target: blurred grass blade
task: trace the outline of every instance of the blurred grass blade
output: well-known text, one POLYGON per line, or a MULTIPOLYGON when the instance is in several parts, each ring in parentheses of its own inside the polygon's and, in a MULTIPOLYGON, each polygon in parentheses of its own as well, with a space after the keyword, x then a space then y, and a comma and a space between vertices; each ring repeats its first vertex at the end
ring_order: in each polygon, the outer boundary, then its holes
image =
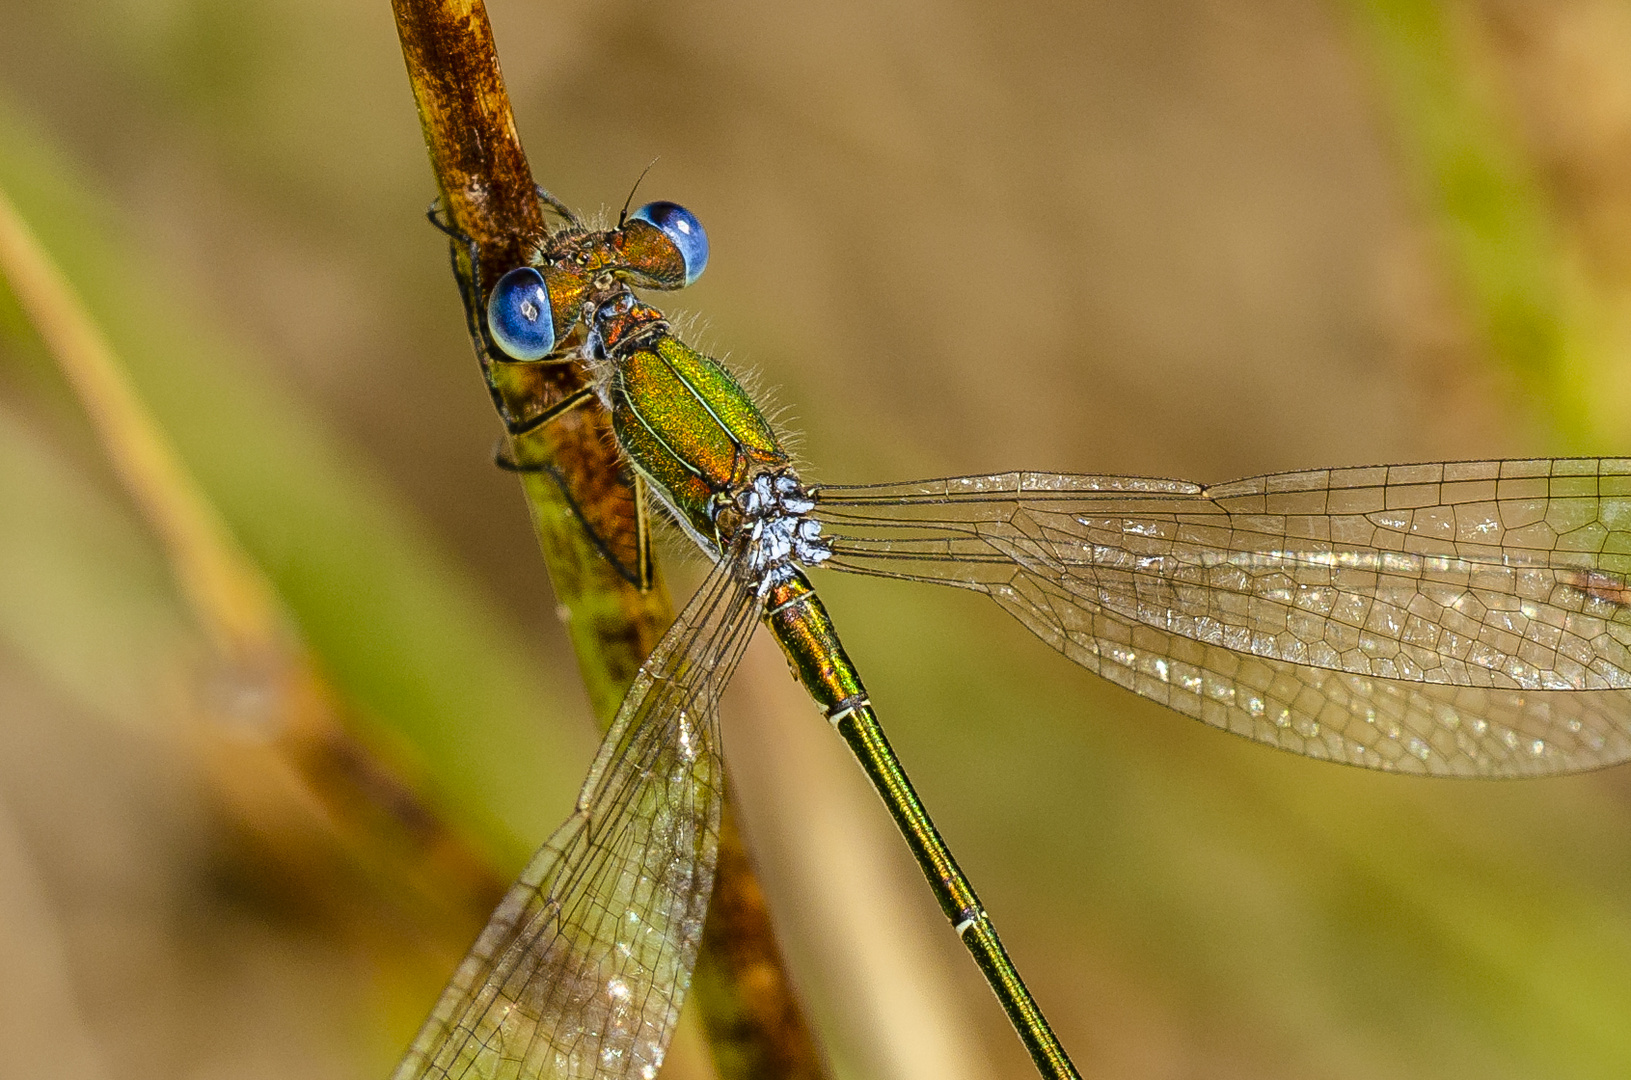
POLYGON ((1477 42, 1477 6, 1451 7, 1425 0, 1356 0, 1351 6, 1415 187, 1444 254, 1469 320, 1497 361, 1516 376, 1571 452, 1602 452, 1624 439, 1631 408, 1624 399, 1630 386, 1611 332, 1614 310, 1624 302, 1606 294, 1577 260, 1577 243, 1563 228, 1557 206, 1523 140, 1496 62, 1477 42))
MULTIPOLYGON (((117 351, 132 384, 239 543, 266 576, 311 654, 353 710, 347 720, 366 727, 368 738, 398 740, 441 795, 448 813, 509 868, 519 867, 531 846, 522 840, 555 823, 554 797, 569 798, 593 743, 574 726, 539 723, 568 710, 515 626, 406 505, 270 373, 274 366, 255 354, 254 343, 199 314, 164 277, 150 272, 155 254, 134 246, 115 213, 88 192, 77 171, 0 101, 0 181, 117 351)), ((27 333, 19 317, 8 321, 7 333, 27 333)))
POLYGON ((334 690, 318 675, 273 587, 234 538, 134 390, 112 350, 68 282, 5 195, 0 191, 0 270, 78 395, 119 478, 164 546, 172 572, 216 652, 205 678, 198 752, 209 762, 216 787, 244 823, 271 845, 286 867, 298 871, 316 896, 328 891, 336 853, 376 880, 399 902, 411 895, 429 922, 451 925, 454 938, 462 937, 466 920, 489 907, 502 892, 503 878, 435 813, 420 792, 345 730, 334 690))
POLYGON ((0 191, 0 268, 81 401, 118 476, 165 545, 178 580, 201 623, 222 653, 243 661, 286 649, 289 629, 270 586, 233 537, 139 399, 108 344, 68 282, 33 235, 4 191, 0 191))
POLYGON ((8 973, 0 992, 0 1045, 4 1045, 8 1067, 21 1075, 106 1080, 110 1075, 102 1052, 87 1024, 70 976, 71 964, 52 899, 7 803, 0 796, 0 910, 6 917, 0 929, 0 966, 8 973))

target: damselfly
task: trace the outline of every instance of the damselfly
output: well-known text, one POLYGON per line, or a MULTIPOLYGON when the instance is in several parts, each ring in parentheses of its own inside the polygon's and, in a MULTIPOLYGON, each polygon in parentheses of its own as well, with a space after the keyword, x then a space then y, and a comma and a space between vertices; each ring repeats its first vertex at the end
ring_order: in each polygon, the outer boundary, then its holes
POLYGON ((688 985, 713 880, 723 780, 716 707, 757 621, 765 621, 818 706, 853 750, 891 811, 941 904, 1045 1076, 1077 1075, 887 743, 868 696, 804 570, 815 566, 982 590, 1068 659, 1127 688, 1205 722, 1299 754, 1387 770, 1462 776, 1556 775, 1631 758, 1631 459, 1492 461, 1317 470, 1205 486, 1175 480, 1017 472, 854 488, 806 484, 752 399, 722 365, 685 345, 631 288, 676 289, 696 280, 709 255, 698 220, 674 203, 649 203, 608 231, 590 230, 551 200, 569 222, 484 294, 484 335, 514 363, 583 363, 592 383, 529 426, 595 400, 610 411, 621 450, 652 495, 713 562, 713 569, 641 670, 597 756, 572 814, 529 865, 453 978, 396 1077, 655 1077, 688 985))

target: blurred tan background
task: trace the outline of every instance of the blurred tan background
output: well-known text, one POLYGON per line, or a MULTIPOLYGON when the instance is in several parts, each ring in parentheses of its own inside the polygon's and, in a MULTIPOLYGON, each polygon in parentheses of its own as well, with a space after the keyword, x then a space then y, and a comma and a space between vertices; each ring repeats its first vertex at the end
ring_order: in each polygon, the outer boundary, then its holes
MULTIPOLYGON (((760 375, 817 478, 858 482, 1026 467, 1223 479, 1286 468, 1462 457, 1626 453, 1631 257, 1631 10, 1605 0, 1502 3, 1109 2, 1022 8, 944 0, 822 5, 493 1, 489 10, 537 179, 574 207, 614 213, 649 160, 659 159, 637 198, 674 198, 698 213, 714 245, 707 275, 666 307, 700 316, 692 341, 760 375)), ((74 280, 234 530, 273 578, 317 656, 372 732, 420 769, 436 800, 508 875, 566 812, 595 740, 515 481, 489 464, 497 426, 471 357, 441 238, 422 221, 431 182, 386 0, 106 0, 97 4, 0 1, 0 180, 74 280)), ((975 599, 824 574, 822 586, 903 758, 1083 1074, 1112 1078, 1612 1077, 1631 1072, 1631 774, 1485 784, 1407 780, 1301 761, 1201 728, 1080 673, 975 599)), ((380 884, 269 856, 266 827, 225 810, 185 733, 199 697, 199 634, 50 361, 9 298, 0 302, 0 1077, 380 1077, 390 1069, 475 926, 451 916, 434 945, 380 884)), ((730 760, 793 962, 842 1077, 1027 1076, 1030 1065, 838 742, 763 649, 750 658, 726 723, 730 760)))

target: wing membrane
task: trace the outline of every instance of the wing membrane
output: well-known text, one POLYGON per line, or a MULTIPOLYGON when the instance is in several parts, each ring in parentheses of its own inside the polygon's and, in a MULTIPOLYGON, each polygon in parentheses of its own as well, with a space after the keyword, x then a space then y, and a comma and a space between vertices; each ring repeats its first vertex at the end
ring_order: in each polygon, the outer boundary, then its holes
POLYGON ((985 591, 1056 648, 1087 668, 1188 715, 1292 751, 1381 768, 1461 775, 1554 773, 1601 766, 1631 755, 1631 460, 1569 459, 1412 465, 1277 474, 1208 487, 1173 480, 1016 473, 874 487, 820 488, 817 508, 841 569, 950 584, 985 591))
POLYGON ((571 816, 538 853, 496 912, 447 987, 393 1079, 510 1080, 526 1078, 655 1078, 689 983, 714 878, 723 778, 717 727, 717 702, 756 624, 757 599, 722 562, 644 664, 603 742, 571 816))

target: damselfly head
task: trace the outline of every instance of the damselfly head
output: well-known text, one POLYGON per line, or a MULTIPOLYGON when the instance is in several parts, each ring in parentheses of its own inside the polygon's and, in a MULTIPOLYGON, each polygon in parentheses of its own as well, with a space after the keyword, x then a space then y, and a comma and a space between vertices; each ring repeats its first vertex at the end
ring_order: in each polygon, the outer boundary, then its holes
POLYGON ((501 277, 490 293, 487 306, 488 327, 494 341, 511 358, 522 361, 534 361, 544 358, 553 350, 556 340, 553 304, 543 275, 535 267, 525 266, 510 271, 501 277))
POLYGON ((568 336, 587 304, 594 310, 595 329, 608 347, 629 336, 629 330, 662 318, 650 308, 630 314, 632 298, 623 299, 627 286, 672 290, 693 283, 706 266, 709 253, 707 237, 696 217, 678 204, 654 201, 639 208, 616 229, 559 236, 528 265, 507 272, 495 285, 488 296, 487 319, 492 339, 507 356, 518 361, 537 361, 549 356, 558 342, 568 336))

